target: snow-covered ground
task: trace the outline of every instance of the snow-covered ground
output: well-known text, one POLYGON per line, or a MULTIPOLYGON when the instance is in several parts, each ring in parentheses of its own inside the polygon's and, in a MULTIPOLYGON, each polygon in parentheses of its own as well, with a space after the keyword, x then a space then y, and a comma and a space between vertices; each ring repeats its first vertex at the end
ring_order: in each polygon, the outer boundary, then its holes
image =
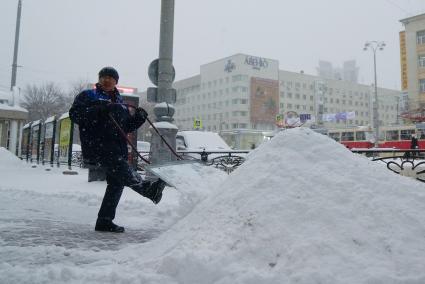
POLYGON ((425 187, 423 183, 394 174, 381 165, 349 151, 343 146, 325 136, 298 127, 281 133, 249 154, 248 160, 228 177, 211 172, 211 183, 204 183, 200 186, 187 184, 182 188, 167 188, 160 204, 156 206, 127 189, 118 208, 116 223, 126 226, 126 234, 97 233, 92 230, 105 187, 104 183, 87 183, 85 170, 76 176, 62 175, 58 168, 46 172, 42 166, 34 168, 16 159, 4 150, 0 150, 0 283, 285 283, 425 283, 425 187))

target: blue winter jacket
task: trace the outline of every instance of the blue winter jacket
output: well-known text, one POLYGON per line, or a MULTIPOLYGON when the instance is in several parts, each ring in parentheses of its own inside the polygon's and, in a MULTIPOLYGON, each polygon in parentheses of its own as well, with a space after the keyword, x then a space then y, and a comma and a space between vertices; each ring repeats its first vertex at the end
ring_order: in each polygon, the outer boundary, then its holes
POLYGON ((85 164, 90 164, 113 165, 117 159, 123 159, 127 160, 128 154, 127 142, 108 116, 103 115, 100 111, 99 104, 105 101, 117 104, 108 106, 110 113, 118 123, 125 133, 133 132, 143 124, 145 120, 139 117, 130 115, 127 105, 122 105, 123 100, 116 88, 112 97, 102 90, 100 85, 96 85, 96 89, 91 89, 85 90, 77 95, 69 112, 70 118, 74 123, 79 125, 79 130, 82 149, 82 153, 85 164))

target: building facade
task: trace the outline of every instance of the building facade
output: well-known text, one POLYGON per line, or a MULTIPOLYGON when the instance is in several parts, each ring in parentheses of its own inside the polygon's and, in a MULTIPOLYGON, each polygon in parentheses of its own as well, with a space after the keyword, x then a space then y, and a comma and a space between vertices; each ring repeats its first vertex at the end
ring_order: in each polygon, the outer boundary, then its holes
POLYGON ((421 108, 425 108, 425 14, 422 14, 400 20, 400 21, 404 26, 405 30, 400 32, 400 53, 401 71, 402 91, 406 94, 408 99, 407 103, 410 110, 421 108))
POLYGON ((0 91, 0 146, 5 148, 16 155, 20 155, 20 151, 21 149, 20 145, 22 133, 22 129, 24 125, 28 118, 28 112, 26 109, 22 108, 16 103, 15 98, 18 94, 16 89, 12 92, 6 91, 0 91))
MULTIPOLYGON (((278 125, 277 117, 293 112, 311 118, 309 123, 328 128, 341 128, 353 126, 371 126, 372 119, 373 86, 359 84, 347 81, 329 79, 306 74, 279 70, 279 64, 277 60, 242 54, 237 54, 200 66, 200 74, 174 83, 177 93, 175 123, 180 130, 199 129, 218 132, 239 129, 244 129, 260 131, 274 130, 278 125)), ((379 117, 380 125, 390 125, 398 122, 398 110, 397 106, 401 91, 378 88, 379 108, 379 117)))

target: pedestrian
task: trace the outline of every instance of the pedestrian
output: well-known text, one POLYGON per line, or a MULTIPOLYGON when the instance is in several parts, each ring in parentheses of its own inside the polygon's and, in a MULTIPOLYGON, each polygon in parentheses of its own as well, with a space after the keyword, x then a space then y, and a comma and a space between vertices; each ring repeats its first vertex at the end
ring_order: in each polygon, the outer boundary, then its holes
POLYGON ((410 148, 413 149, 418 149, 418 140, 415 134, 412 134, 411 143, 410 148))
POLYGON ((116 87, 119 79, 119 73, 112 67, 105 67, 99 71, 99 80, 94 89, 85 90, 77 95, 69 112, 71 120, 79 126, 80 137, 84 164, 100 167, 106 174, 107 187, 98 215, 95 227, 95 231, 124 232, 124 228, 113 223, 115 217, 116 209, 123 191, 124 186, 128 186, 141 195, 152 200, 154 204, 158 204, 162 197, 162 192, 166 184, 160 179, 154 182, 144 180, 128 163, 128 153, 127 142, 110 118, 113 117, 125 133, 133 132, 144 123, 148 115, 144 109, 138 106, 133 112, 125 105, 116 87))

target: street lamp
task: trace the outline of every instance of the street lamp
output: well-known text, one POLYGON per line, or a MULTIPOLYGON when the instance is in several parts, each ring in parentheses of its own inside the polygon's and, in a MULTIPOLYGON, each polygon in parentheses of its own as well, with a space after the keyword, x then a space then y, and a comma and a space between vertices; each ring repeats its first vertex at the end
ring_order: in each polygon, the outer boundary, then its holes
POLYGON ((376 52, 379 48, 379 50, 383 50, 386 45, 383 41, 367 41, 364 46, 363 51, 372 50, 373 54, 374 62, 374 88, 375 96, 373 107, 373 123, 375 135, 375 147, 378 147, 379 133, 379 124, 378 105, 377 84, 376 62, 376 52))

